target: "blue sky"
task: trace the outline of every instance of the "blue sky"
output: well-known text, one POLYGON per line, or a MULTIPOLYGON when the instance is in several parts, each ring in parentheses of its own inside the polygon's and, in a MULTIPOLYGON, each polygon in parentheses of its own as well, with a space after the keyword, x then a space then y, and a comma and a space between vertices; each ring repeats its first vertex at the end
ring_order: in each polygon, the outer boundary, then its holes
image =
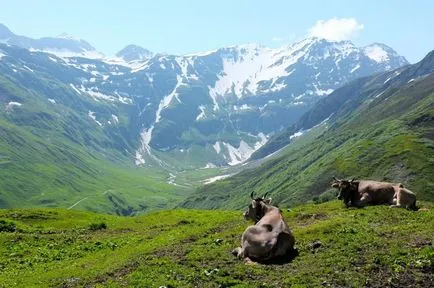
POLYGON ((434 47, 434 1, 427 0, 397 1, 380 0, 324 1, 278 1, 270 0, 262 1, 250 0, 188 1, 162 0, 144 1, 76 0, 72 1, 58 0, 18 0, 8 1, 0 0, 0 22, 6 25, 16 34, 37 38, 45 36, 55 36, 64 32, 85 39, 98 50, 109 56, 114 54, 128 44, 134 43, 155 52, 164 52, 172 54, 182 54, 215 49, 224 46, 237 44, 254 43, 275 47, 301 39, 311 32, 352 40, 358 46, 379 42, 389 45, 411 62, 417 62, 434 47), (336 21, 327 22, 330 18, 336 21))

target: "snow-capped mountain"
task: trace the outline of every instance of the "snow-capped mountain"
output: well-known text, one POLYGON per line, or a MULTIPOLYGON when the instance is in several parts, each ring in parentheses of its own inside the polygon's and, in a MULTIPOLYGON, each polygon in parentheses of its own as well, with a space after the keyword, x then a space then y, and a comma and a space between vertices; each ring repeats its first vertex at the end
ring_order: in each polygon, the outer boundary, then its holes
POLYGON ((127 46, 117 53, 116 56, 126 62, 139 61, 147 60, 151 58, 154 54, 150 51, 146 49, 136 45, 131 44, 127 46))
POLYGON ((87 42, 81 39, 68 35, 65 33, 55 37, 45 37, 38 39, 34 39, 23 36, 16 35, 12 32, 4 25, 0 23, 0 43, 14 45, 34 51, 39 51, 54 54, 60 57, 74 57, 99 58, 104 58, 103 54, 99 52, 87 42))
MULTIPOLYGON (((115 125, 125 125, 129 129, 122 134, 128 143, 137 143, 134 151, 129 152, 137 165, 157 163, 161 166, 168 162, 190 167, 207 167, 238 164, 245 160, 265 143, 270 135, 292 124, 318 100, 326 96, 347 82, 360 77, 406 65, 407 61, 391 48, 381 44, 375 44, 364 47, 356 47, 350 41, 334 42, 316 38, 308 38, 299 42, 274 49, 256 45, 241 45, 223 48, 217 50, 180 56, 156 54, 151 56, 148 52, 134 46, 128 46, 118 54, 117 62, 107 59, 94 59, 73 57, 61 58, 45 55, 41 53, 17 51, 14 47, 0 46, 0 71, 7 74, 24 73, 29 77, 34 77, 33 84, 38 82, 37 74, 30 71, 42 71, 57 79, 76 97, 89 99, 96 107, 80 106, 82 116, 98 129, 106 133, 115 125)), ((57 104, 66 105, 72 99, 56 94, 49 96, 57 104)), ((5 39, 4 35, 0 29, 0 38, 5 39)), ((12 98, 5 101, 16 101, 12 98)))

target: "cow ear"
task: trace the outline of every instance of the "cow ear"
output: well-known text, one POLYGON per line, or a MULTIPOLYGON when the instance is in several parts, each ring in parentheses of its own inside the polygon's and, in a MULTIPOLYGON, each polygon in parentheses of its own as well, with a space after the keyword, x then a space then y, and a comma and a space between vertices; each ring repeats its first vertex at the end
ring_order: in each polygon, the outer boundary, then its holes
POLYGON ((332 180, 337 181, 339 180, 334 176, 333 175, 332 180))
POLYGON ((272 199, 273 198, 266 198, 268 199, 264 199, 264 203, 269 205, 270 203, 271 205, 272 199))

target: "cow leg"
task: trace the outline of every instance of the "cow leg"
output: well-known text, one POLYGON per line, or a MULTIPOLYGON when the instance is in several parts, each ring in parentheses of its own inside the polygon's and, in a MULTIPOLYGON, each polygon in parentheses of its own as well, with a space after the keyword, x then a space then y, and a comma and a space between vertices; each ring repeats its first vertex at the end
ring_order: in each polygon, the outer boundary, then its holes
POLYGON ((244 261, 245 265, 255 265, 258 263, 256 262, 255 262, 248 257, 247 257, 243 259, 245 260, 244 261))
POLYGON ((238 258, 241 258, 239 259, 243 258, 244 254, 243 248, 242 247, 239 247, 235 248, 233 251, 232 249, 232 254, 238 258))
POLYGON ((369 195, 370 194, 363 194, 363 195, 360 200, 356 203, 356 206, 360 208, 361 207, 363 207, 367 205, 372 199, 369 195))

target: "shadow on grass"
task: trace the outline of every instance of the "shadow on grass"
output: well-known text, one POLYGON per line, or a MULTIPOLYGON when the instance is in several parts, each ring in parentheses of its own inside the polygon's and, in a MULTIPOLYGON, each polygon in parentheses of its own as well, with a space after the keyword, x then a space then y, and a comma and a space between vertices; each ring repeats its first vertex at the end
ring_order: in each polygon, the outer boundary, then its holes
MULTIPOLYGON (((271 259, 265 260, 260 259, 251 257, 251 261, 259 264, 266 265, 284 265, 289 263, 293 261, 299 254, 298 248, 294 248, 285 255, 271 259)), ((236 255, 233 250, 232 254, 236 257, 236 255)))
POLYGON ((260 264, 267 265, 282 265, 287 264, 293 261, 299 254, 299 252, 297 248, 294 248, 285 255, 275 258, 267 260, 263 260, 253 259, 252 260, 260 264))

